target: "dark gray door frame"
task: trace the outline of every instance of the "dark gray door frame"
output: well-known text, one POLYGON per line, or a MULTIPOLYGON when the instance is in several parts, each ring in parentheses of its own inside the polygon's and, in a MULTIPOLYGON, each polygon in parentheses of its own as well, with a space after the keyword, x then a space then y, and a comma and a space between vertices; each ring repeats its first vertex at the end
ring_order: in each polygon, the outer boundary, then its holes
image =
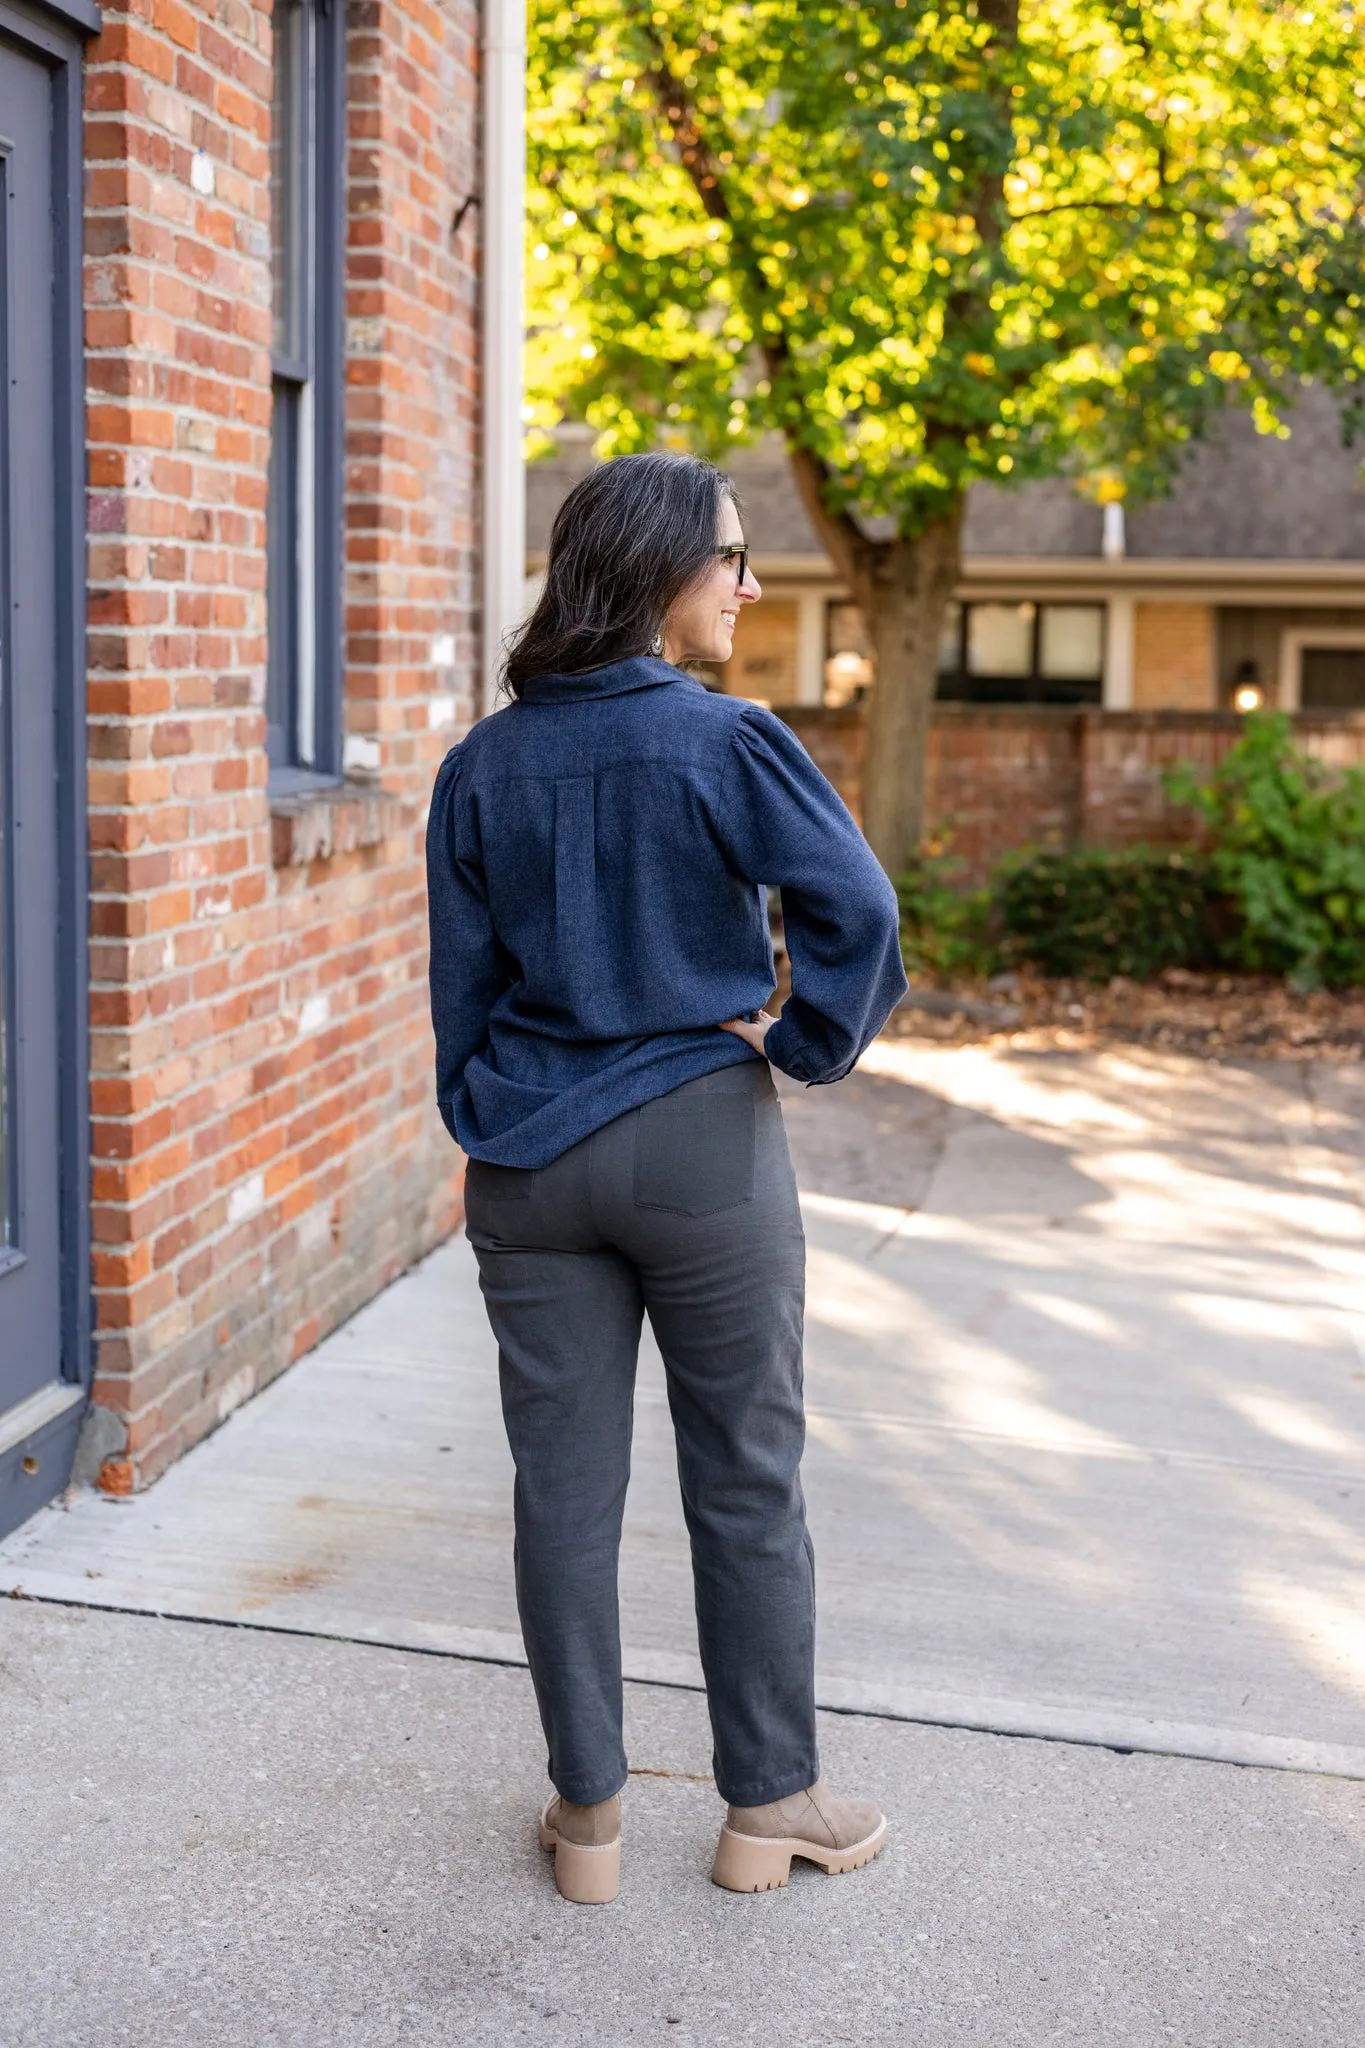
POLYGON ((54 468, 57 518, 57 605, 56 748, 59 810, 58 933, 61 1024, 56 1052, 60 1076, 61 1380, 74 1391, 67 1410, 20 1440, 0 1432, 0 1534, 66 1485, 84 1409, 93 1371, 90 1248, 90 1145, 87 923, 89 886, 86 810, 86 558, 82 250, 83 237, 82 66, 85 40, 100 29, 100 13, 91 0, 53 0, 48 6, 0 0, 0 39, 45 63, 52 75, 54 116, 52 177, 55 266, 54 468))

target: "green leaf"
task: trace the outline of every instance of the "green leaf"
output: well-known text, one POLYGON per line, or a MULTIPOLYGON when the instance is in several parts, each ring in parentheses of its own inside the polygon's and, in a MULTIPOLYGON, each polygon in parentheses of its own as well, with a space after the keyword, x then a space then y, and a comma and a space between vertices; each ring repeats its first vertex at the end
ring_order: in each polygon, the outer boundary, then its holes
POLYGON ((1066 474, 1107 496, 1137 497, 1165 490, 1184 451, 1237 406, 1274 434, 1302 379, 1340 388, 1365 419, 1360 277, 1365 265, 1365 43, 1351 9, 1291 9, 1262 0, 1181 0, 1139 10, 1095 0, 1033 0, 1014 14, 919 0, 661 0, 639 9, 613 0, 531 0, 528 138, 528 419, 537 443, 566 414, 592 424, 604 454, 674 439, 716 453, 771 432, 818 460, 830 511, 887 519, 908 536, 940 519, 968 486, 1066 474))
POLYGON ((1296 747, 1289 718, 1261 713, 1248 719, 1241 737, 1193 794, 1212 831, 1211 868, 1237 914, 1237 923, 1224 945, 1235 964, 1285 973, 1297 988, 1365 982, 1365 901, 1360 884, 1341 886, 1361 868, 1361 775, 1357 769, 1330 777, 1322 763, 1296 747))

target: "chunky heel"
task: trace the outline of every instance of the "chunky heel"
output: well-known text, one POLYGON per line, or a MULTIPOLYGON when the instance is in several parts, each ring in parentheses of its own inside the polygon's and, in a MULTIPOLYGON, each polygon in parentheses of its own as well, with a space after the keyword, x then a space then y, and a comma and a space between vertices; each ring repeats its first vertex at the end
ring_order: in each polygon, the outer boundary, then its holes
POLYGON ((621 1836, 606 1844, 581 1844, 566 1840, 550 1821, 551 1807, 557 1808, 559 1802, 551 1800, 540 1816, 539 1838, 542 1849, 555 1855, 555 1880, 561 1896, 571 1903, 602 1904, 614 1902, 619 1894, 621 1836))
POLYGON ((793 1851, 790 1843, 740 1835, 723 1824, 712 1870, 712 1883, 735 1892, 754 1892, 787 1887, 793 1851))
POLYGON ((597 1846, 571 1843, 560 1837, 555 1846, 555 1879, 560 1894, 571 1903, 602 1904, 615 1901, 619 1891, 620 1867, 620 1842, 597 1846))

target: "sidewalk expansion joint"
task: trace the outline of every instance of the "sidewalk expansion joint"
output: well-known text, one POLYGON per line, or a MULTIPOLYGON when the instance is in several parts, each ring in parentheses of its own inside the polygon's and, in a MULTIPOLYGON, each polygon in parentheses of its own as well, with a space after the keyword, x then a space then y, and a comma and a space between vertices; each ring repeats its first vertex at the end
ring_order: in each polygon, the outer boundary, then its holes
MULTIPOLYGON (((1104 1750, 1119 1756, 1148 1755, 1184 1761, 1365 1781, 1365 1749, 1252 1732, 1142 1719, 1135 1715, 1028 1702, 979 1702, 944 1694, 894 1698, 857 1679, 816 1675, 817 1711, 840 1716, 986 1736, 1104 1750)), ((512 1670, 526 1670, 525 1652, 464 1648, 259 1619, 207 1614, 151 1604, 80 1598, 70 1593, 28 1591, 21 1582, 0 1590, 0 1598, 92 1613, 108 1613, 303 1640, 314 1640, 512 1670)), ((623 1683, 704 1696, 704 1684, 688 1672, 688 1660, 665 1653, 623 1653, 623 1683)), ((640 1775, 686 1775, 648 1771, 640 1775)))

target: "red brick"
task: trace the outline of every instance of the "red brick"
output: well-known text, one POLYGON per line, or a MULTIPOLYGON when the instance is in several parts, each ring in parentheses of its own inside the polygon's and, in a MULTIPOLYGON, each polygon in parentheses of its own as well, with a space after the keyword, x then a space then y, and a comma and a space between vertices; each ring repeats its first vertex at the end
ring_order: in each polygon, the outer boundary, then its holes
POLYGON ((458 1163, 430 1106, 420 834, 414 829, 447 737, 427 731, 426 699, 451 687, 424 668, 430 638, 454 630, 466 666, 473 658, 475 277, 447 234, 453 204, 476 185, 476 7, 454 0, 447 16, 412 0, 365 19, 352 35, 348 312, 383 315, 386 352, 348 367, 346 697, 354 728, 376 734, 401 826, 388 843, 276 871, 264 787, 265 515, 270 413, 270 323, 262 228, 268 226, 269 11, 251 0, 114 0, 87 68, 87 316, 91 571, 90 651, 94 1177, 101 1400, 130 1424, 129 1453, 106 1464, 100 1483, 114 1491, 143 1485, 217 1420, 216 1390, 248 1361, 261 1385, 458 1220, 458 1163), (211 199, 189 187, 192 149, 206 149, 220 173, 211 199), (228 1198, 260 1174, 264 1203, 229 1226, 228 1198), (325 992, 332 1011, 321 1031, 295 1036, 302 1003, 325 992), (464 479, 454 508, 441 467, 454 459, 464 479), (385 602, 369 596, 372 565, 383 566, 385 602))
MULTIPOLYGON (((928 832, 950 830, 952 855, 962 863, 963 881, 979 883, 1005 854, 1033 844, 1186 845, 1195 837, 1194 820, 1166 800, 1163 771, 1184 760, 1205 771, 1215 766, 1244 728, 1233 712, 1117 712, 1029 707, 974 707, 936 706, 930 737, 926 787, 928 832)), ((779 711, 856 814, 859 808, 866 725, 863 711, 784 706, 779 711)), ((1353 730, 1301 718, 1300 744, 1340 765, 1365 759, 1365 725, 1353 730)))

